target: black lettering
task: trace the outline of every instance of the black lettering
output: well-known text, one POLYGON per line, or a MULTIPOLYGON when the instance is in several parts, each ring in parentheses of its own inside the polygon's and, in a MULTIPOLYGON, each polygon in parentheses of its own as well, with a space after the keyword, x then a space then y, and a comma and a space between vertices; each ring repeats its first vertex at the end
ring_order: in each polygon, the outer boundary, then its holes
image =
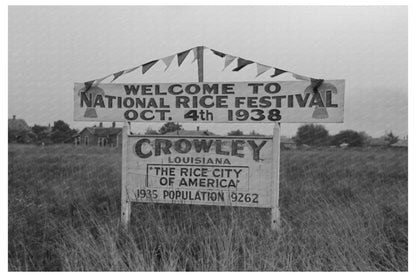
POLYGON ((234 90, 234 84, 222 84, 222 94, 234 94, 233 88, 234 90))
POLYGON ((87 107, 91 107, 92 105, 92 94, 90 93, 89 92, 87 97, 86 93, 87 94, 86 92, 81 92, 81 101, 80 106, 83 107, 84 107, 84 102, 86 106, 87 107))
POLYGON ((137 95, 140 86, 138 84, 137 86, 131 85, 124 85, 124 89, 125 89, 127 95, 130 95, 132 93, 133 95, 137 95))
POLYGON ((212 91, 213 93, 214 94, 218 94, 218 84, 212 84, 211 86, 208 84, 203 84, 203 94, 211 94, 212 91))
POLYGON ((268 141, 261 141, 263 142, 259 145, 258 146, 254 140, 249 140, 247 141, 251 147, 253 151, 253 159, 254 161, 258 161, 259 159, 259 153, 261 149, 266 143, 268 141))
POLYGON ((208 144, 206 140, 199 140, 195 139, 194 141, 193 139, 195 150, 198 153, 200 153, 202 149, 205 153, 209 152, 210 149, 213 142, 213 140, 209 140, 208 144))
POLYGON ((281 89, 281 88, 280 84, 276 83, 269 83, 265 85, 265 91, 268 93, 273 94, 278 93, 281 89))
POLYGON ((174 85, 170 85, 168 88, 168 92, 173 95, 178 95, 182 93, 183 93, 182 86, 179 84, 172 84, 174 85), (179 86, 180 90, 179 91, 175 91, 174 88, 178 88, 179 86))
POLYGON ((296 94, 295 97, 296 95, 296 99, 298 103, 299 107, 305 107, 310 94, 308 92, 303 99, 301 94, 296 94))
POLYGON ((129 121, 133 121, 137 119, 138 118, 138 114, 137 111, 133 110, 126 110, 124 114, 125 119, 127 119, 129 121))
POLYGON ((320 107, 324 107, 324 104, 321 96, 320 93, 313 93, 313 94, 309 107, 317 106, 320 107))
POLYGON ((324 93, 326 93, 326 107, 338 107, 338 105, 337 104, 333 104, 332 101, 332 91, 330 90, 328 90, 324 93))
POLYGON ((155 142, 155 156, 160 156, 162 150, 165 155, 171 154, 170 148, 172 147, 172 143, 170 140, 164 139, 156 139, 155 142))
POLYGON ((151 156, 152 155, 152 151, 145 153, 142 150, 142 145, 145 143, 150 144, 150 140, 146 138, 147 139, 140 139, 137 143, 136 141, 135 148, 135 153, 141 158, 147 158, 151 156))
POLYGON ((179 139, 181 140, 177 140, 174 145, 175 149, 178 153, 188 153, 191 149, 192 145, 191 142, 185 139, 179 139), (185 148, 182 147, 184 144, 185 148))

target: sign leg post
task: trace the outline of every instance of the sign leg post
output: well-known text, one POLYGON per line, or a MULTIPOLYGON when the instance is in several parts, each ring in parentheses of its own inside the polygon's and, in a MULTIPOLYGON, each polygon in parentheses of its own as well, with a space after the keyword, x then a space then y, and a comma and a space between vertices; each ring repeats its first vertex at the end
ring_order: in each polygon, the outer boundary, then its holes
POLYGON ((129 128, 129 127, 126 122, 123 127, 122 134, 122 173, 121 196, 121 223, 123 227, 128 228, 129 226, 131 214, 131 203, 128 198, 127 191, 127 143, 129 128))
POLYGON ((280 171, 280 123, 275 122, 273 133, 273 172, 272 195, 272 199, 271 222, 271 229, 275 231, 279 231, 280 227, 280 221, 279 198, 279 193, 280 171))
POLYGON ((197 55, 198 73, 198 82, 204 82, 204 75, 203 66, 204 62, 203 60, 204 56, 203 52, 204 50, 203 46, 198 46, 197 49, 197 55))

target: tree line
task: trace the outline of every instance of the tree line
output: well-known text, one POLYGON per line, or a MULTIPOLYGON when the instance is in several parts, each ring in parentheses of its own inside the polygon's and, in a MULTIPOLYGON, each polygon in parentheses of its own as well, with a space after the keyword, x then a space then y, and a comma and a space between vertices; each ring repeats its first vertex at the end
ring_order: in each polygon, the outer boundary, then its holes
POLYGON ((53 126, 44 126, 35 124, 34 126, 26 128, 8 128, 8 143, 30 143, 41 144, 62 143, 73 136, 78 133, 78 130, 70 128, 69 124, 66 123, 62 120, 58 120, 54 122, 53 126))
MULTIPOLYGON (((350 147, 362 147, 370 144, 372 138, 364 132, 359 132, 352 130, 343 130, 335 135, 330 135, 328 131, 323 125, 317 124, 304 124, 298 128, 296 135, 292 139, 298 146, 302 145, 313 146, 338 146, 344 144, 350 147)), ((9 126, 8 141, 16 143, 43 143, 47 144, 54 143, 62 143, 77 134, 79 130, 70 128, 70 125, 61 120, 54 121, 53 127, 47 126, 35 125, 29 129, 17 130, 11 130, 9 126)), ((145 133, 149 135, 161 135, 179 130, 184 130, 181 124, 173 122, 167 122, 158 129, 160 130, 155 130, 148 128, 145 133)), ((226 133, 230 136, 261 136, 263 135, 253 130, 247 134, 238 129, 226 133)), ((383 136, 386 145, 391 145, 397 142, 399 138, 390 131, 383 136)))

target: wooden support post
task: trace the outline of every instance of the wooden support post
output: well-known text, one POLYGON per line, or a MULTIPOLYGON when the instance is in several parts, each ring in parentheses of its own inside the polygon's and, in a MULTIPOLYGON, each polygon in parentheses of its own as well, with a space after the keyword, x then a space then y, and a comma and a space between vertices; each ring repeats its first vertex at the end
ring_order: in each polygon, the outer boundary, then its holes
POLYGON ((273 166, 272 168, 273 172, 272 195, 272 200, 271 223, 271 228, 275 231, 279 231, 280 227, 280 220, 279 197, 279 193, 280 171, 280 123, 275 122, 273 133, 273 166))
POLYGON ((131 214, 131 203, 128 198, 127 191, 127 147, 128 135, 130 131, 129 126, 126 122, 123 127, 122 134, 122 173, 121 196, 121 223, 123 227, 128 228, 129 226, 131 214))
POLYGON ((204 48, 203 46, 198 46, 197 49, 197 55, 198 73, 198 82, 204 82, 204 76, 203 78, 204 72, 203 67, 204 61, 203 63, 204 54, 203 56, 204 48))

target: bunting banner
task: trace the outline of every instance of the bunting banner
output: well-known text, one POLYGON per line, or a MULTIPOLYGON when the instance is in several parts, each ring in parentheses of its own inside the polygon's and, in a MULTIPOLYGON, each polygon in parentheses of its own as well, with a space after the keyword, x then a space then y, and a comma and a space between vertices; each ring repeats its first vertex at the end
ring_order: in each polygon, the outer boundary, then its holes
POLYGON ((137 66, 124 71, 123 75, 124 74, 126 74, 136 70, 137 69, 142 65, 138 66, 137 66))
POLYGON ((244 58, 238 58, 237 63, 237 67, 231 70, 236 72, 240 70, 246 66, 255 62, 252 61, 243 59, 244 58))
POLYGON ((124 74, 125 71, 123 70, 124 71, 120 71, 118 72, 113 74, 113 80, 111 82, 115 81, 117 79, 124 74))
POLYGON ((257 77, 264 73, 270 69, 272 68, 272 67, 265 65, 257 63, 257 75, 254 77, 257 77))
POLYGON ((212 49, 210 50, 216 55, 222 58, 226 56, 227 55, 223 53, 212 49))
MULTIPOLYGON (((319 87, 321 86, 324 81, 323 79, 316 79, 291 72, 259 63, 239 57, 227 54, 204 46, 201 46, 205 49, 211 50, 214 55, 224 58, 224 66, 222 70, 223 71, 237 58, 237 66, 231 71, 237 72, 245 67, 250 64, 255 63, 257 67, 257 73, 255 77, 256 78, 271 69, 274 69, 274 73, 269 77, 275 77, 280 75, 284 73, 291 73, 295 79, 307 81, 311 82, 311 86, 314 92, 317 92, 319 87)), ((185 51, 159 59, 154 60, 138 66, 125 70, 119 71, 102 78, 84 82, 85 88, 87 92, 91 87, 99 85, 103 80, 111 76, 114 78, 109 82, 111 83, 123 75, 131 72, 136 70, 142 66, 142 74, 144 74, 149 70, 161 59, 166 66, 165 71, 170 67, 176 55, 178 59, 178 66, 181 66, 184 61, 192 49, 193 55, 193 59, 191 63, 194 63, 198 58, 197 47, 194 47, 185 51)))
POLYGON ((111 74, 109 75, 108 75, 102 78, 98 79, 95 80, 93 84, 93 86, 95 86, 99 85, 102 81, 111 76, 113 75, 111 74))
POLYGON ((295 79, 307 81, 311 81, 311 78, 301 75, 300 75, 293 73, 292 74, 292 75, 295 79))
POLYGON ((152 66, 158 62, 158 60, 154 60, 152 61, 142 65, 142 74, 145 74, 152 66))
POLYGON ((182 66, 181 65, 189 53, 191 49, 190 49, 188 50, 187 50, 177 54, 178 58, 178 66, 182 66))
POLYGON ((166 57, 161 60, 165 63, 166 66, 165 71, 168 69, 172 62, 175 56, 176 55, 173 55, 166 57))
POLYGON ((194 63, 197 59, 198 56, 197 51, 197 47, 196 47, 191 50, 193 50, 194 58, 191 63, 194 63))
POLYGON ((275 77, 282 74, 287 72, 287 71, 279 69, 280 68, 274 68, 275 71, 274 72, 270 77, 275 77))
POLYGON ((95 80, 91 80, 91 81, 84 82, 85 90, 86 92, 90 89, 93 84, 95 80))
POLYGON ((235 56, 227 55, 225 57, 225 61, 223 70, 221 71, 224 71, 236 58, 235 56))

